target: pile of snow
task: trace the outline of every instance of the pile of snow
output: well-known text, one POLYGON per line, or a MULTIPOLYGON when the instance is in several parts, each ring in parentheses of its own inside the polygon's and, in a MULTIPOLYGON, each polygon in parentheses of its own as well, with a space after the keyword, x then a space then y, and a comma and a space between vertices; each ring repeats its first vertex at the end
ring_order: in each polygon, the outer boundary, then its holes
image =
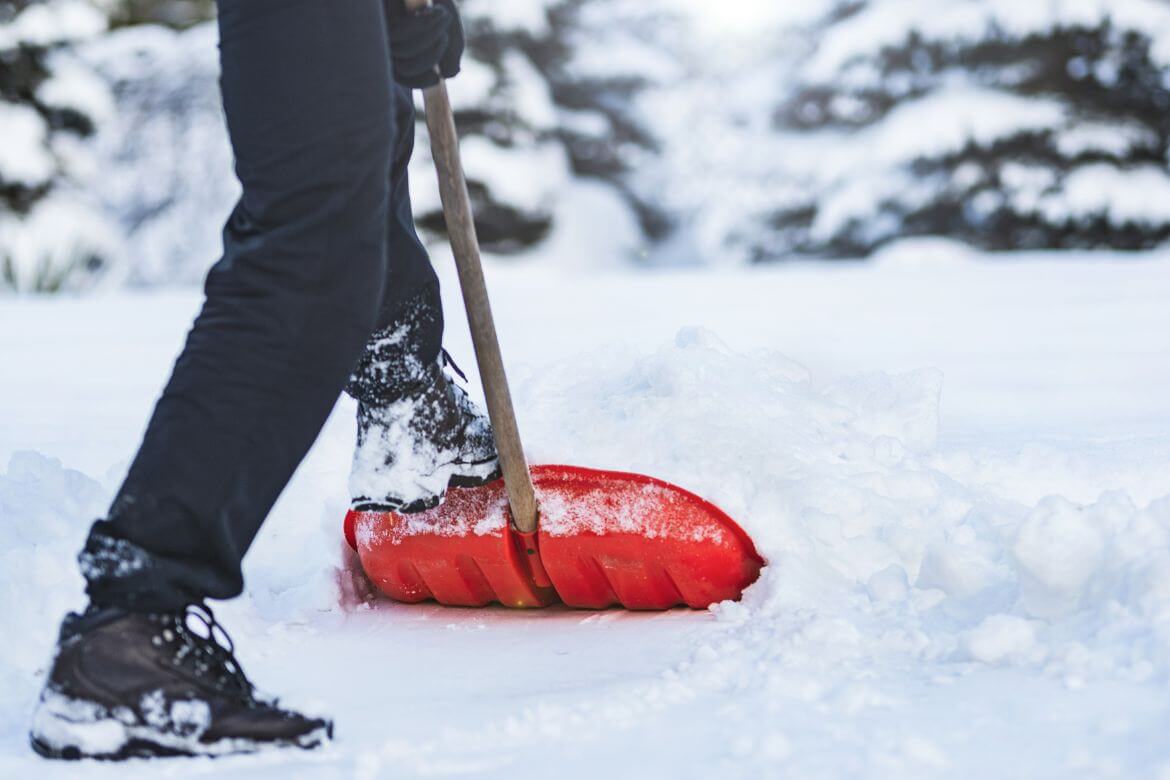
POLYGON ((80 472, 63 467, 58 459, 27 451, 13 454, 0 478, 0 515, 3 538, 0 553, 0 605, 11 631, 19 631, 21 640, 0 643, 0 700, 7 704, 0 708, 0 728, 7 735, 27 728, 33 691, 29 678, 45 669, 45 648, 52 646, 57 622, 65 610, 83 607, 81 574, 71 559, 80 549, 85 527, 104 512, 109 489, 80 472))
POLYGON ((803 652, 816 659, 818 676, 838 662, 874 661, 873 621, 894 632, 883 651, 898 651, 906 664, 948 665, 967 660, 1000 665, 1041 665, 1045 674, 1075 678, 1105 673, 1139 681, 1170 676, 1170 495, 1140 504, 1124 492, 1109 492, 1082 504, 1057 495, 1026 503, 969 481, 954 457, 939 456, 936 445, 942 375, 929 369, 902 375, 860 375, 824 384, 813 381, 805 369, 777 353, 737 354, 706 331, 689 330, 653 355, 636 357, 598 354, 587 359, 588 375, 560 364, 520 390, 521 408, 537 410, 525 423, 538 431, 558 430, 586 465, 614 464, 661 475, 709 498, 743 522, 770 566, 742 604, 720 607, 721 618, 751 627, 737 654, 744 668, 781 656, 795 642, 813 642, 803 652), (800 639, 810 624, 833 627, 827 637, 800 639))

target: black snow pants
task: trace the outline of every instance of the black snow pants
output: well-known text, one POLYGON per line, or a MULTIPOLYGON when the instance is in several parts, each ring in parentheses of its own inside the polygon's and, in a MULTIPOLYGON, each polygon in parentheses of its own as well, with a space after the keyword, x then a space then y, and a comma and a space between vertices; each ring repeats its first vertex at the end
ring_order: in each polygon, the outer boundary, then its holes
POLYGON ((241 561, 269 510, 310 447, 357 366, 350 391, 378 393, 387 366, 411 357, 425 363, 438 359, 443 328, 437 280, 415 230, 407 188, 407 164, 413 148, 413 96, 393 82, 384 0, 218 0, 223 105, 243 193, 224 229, 224 254, 205 280, 206 299, 154 411, 139 450, 106 519, 95 523, 80 558, 92 603, 141 611, 171 610, 205 598, 227 599, 242 592, 241 561), (377 338, 409 319, 409 340, 377 338), (368 346, 402 353, 362 357, 368 346))

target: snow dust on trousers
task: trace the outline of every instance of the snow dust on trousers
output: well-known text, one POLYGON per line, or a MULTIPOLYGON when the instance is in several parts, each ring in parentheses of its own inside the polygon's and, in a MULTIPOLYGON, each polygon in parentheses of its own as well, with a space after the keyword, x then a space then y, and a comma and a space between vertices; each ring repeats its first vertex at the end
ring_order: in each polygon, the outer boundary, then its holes
MULTIPOLYGON (((206 300, 155 409, 141 446, 106 520, 95 523, 79 559, 94 604, 146 611, 171 610, 204 598, 228 599, 242 592, 241 560, 268 512, 315 438, 356 367, 350 393, 393 394, 395 366, 438 360, 443 326, 437 280, 414 228, 407 186, 407 164, 413 148, 414 114, 411 94, 394 83, 382 0, 218 0, 223 103, 243 194, 224 228, 224 254, 206 278, 206 300)), ((369 403, 394 399, 363 397, 369 403)))

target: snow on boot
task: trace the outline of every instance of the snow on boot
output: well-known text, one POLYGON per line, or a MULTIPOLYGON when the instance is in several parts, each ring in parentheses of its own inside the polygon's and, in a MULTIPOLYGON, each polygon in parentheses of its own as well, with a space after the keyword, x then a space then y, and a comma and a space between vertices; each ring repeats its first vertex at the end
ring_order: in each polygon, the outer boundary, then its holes
POLYGON ((271 747, 314 748, 327 742, 332 737, 332 722, 287 711, 258 696, 237 663, 229 640, 207 607, 196 604, 174 614, 148 614, 91 608, 82 615, 70 614, 63 623, 56 656, 35 713, 30 737, 33 749, 44 757, 68 759, 88 758, 118 760, 133 757, 248 753, 271 747))
POLYGON ((400 400, 380 406, 358 401, 358 441, 350 477, 350 494, 353 498, 353 509, 409 513, 425 511, 439 505, 448 488, 473 488, 500 478, 500 465, 488 418, 443 369, 443 364, 451 365, 462 378, 462 372, 444 352, 441 363, 437 362, 424 369, 424 379, 400 400))
POLYGON ((385 405, 375 405, 358 401, 358 437, 350 483, 353 510, 413 513, 433 508, 441 502, 448 488, 481 486, 499 478, 501 474, 490 423, 487 417, 444 370, 444 363, 463 376, 444 351, 442 360, 424 369, 422 381, 401 399, 385 405))

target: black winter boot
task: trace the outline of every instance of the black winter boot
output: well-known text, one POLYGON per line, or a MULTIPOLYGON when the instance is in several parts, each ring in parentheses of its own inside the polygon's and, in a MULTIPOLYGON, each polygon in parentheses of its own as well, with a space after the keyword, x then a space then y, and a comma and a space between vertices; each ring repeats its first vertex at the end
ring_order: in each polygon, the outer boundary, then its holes
POLYGON ((350 486, 354 509, 411 513, 433 508, 440 503, 449 487, 476 487, 498 479, 501 474, 489 419, 444 370, 444 363, 463 375, 444 351, 441 360, 422 369, 422 380, 398 400, 381 406, 358 401, 358 435, 350 486))
POLYGON ((90 758, 116 760, 144 756, 217 755, 254 752, 269 747, 315 748, 332 738, 332 723, 279 708, 276 702, 261 699, 236 662, 230 642, 208 608, 194 604, 177 613, 148 614, 90 608, 84 615, 70 614, 63 623, 56 656, 36 710, 30 736, 33 749, 44 757, 70 759, 90 758), (218 642, 219 636, 229 643, 226 647, 218 642))

